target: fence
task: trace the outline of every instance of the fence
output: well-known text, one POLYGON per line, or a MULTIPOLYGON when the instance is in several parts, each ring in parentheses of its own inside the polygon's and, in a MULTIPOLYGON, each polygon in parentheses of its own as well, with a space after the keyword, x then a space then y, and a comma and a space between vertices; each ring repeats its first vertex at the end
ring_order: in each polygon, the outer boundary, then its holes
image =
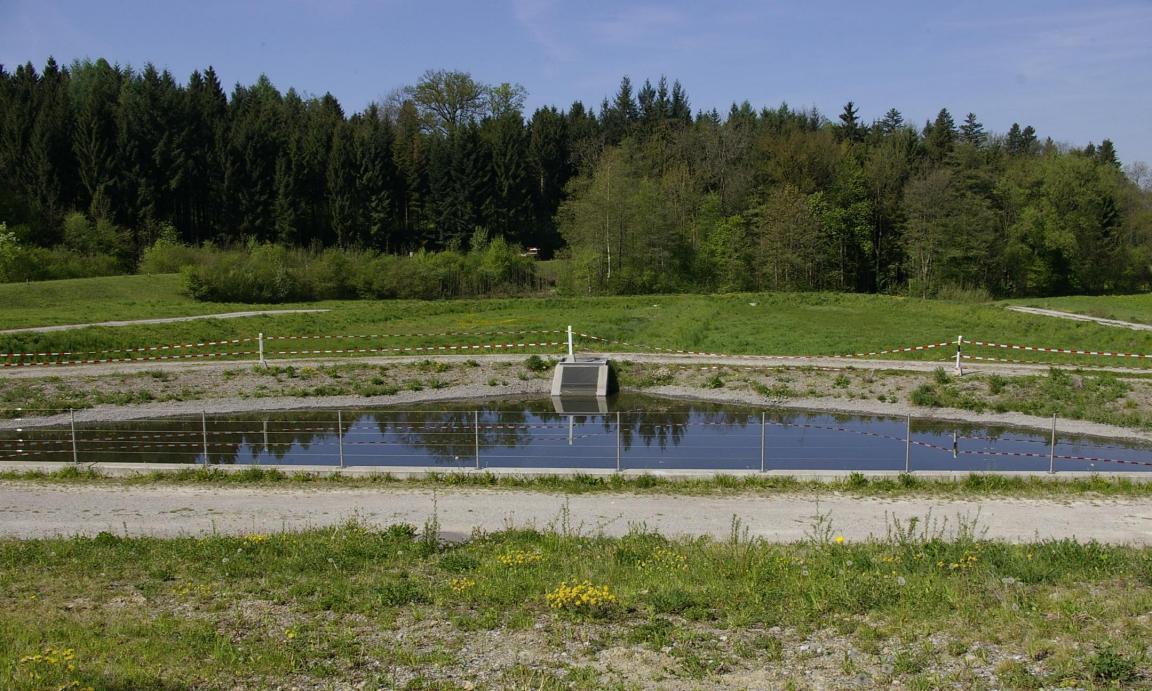
MULTIPOLYGON (((562 329, 436 332, 323 335, 268 335, 177 344, 149 345, 118 348, 0 353, 0 368, 49 367, 184 360, 252 360, 265 365, 270 360, 288 361, 301 357, 322 357, 388 355, 484 354, 507 352, 556 352, 566 344, 562 329)), ((673 348, 605 337, 582 332, 570 332, 569 338, 575 337, 586 346, 596 349, 623 349, 657 354, 703 358, 735 358, 765 362, 883 359, 889 357, 941 353, 939 360, 962 372, 963 362, 984 362, 1152 370, 1152 353, 1120 352, 1112 350, 1014 344, 959 337, 929 343, 845 353, 821 354, 776 354, 726 353, 673 348), (1021 359, 1025 354, 1046 356, 1047 360, 1021 359)))
POLYGON ((543 411, 492 408, 454 411, 410 410, 294 412, 209 416, 203 412, 140 419, 129 422, 77 421, 75 411, 25 411, 29 416, 0 423, 0 460, 87 463, 132 463, 292 465, 344 467, 417 467, 433 469, 556 468, 575 470, 684 470, 803 471, 810 470, 919 472, 1031 471, 1053 473, 1065 471, 1105 472, 1152 469, 1152 445, 1108 443, 1060 434, 1056 417, 1049 432, 998 431, 972 425, 882 417, 867 418, 772 410, 704 410, 566 415, 543 411))

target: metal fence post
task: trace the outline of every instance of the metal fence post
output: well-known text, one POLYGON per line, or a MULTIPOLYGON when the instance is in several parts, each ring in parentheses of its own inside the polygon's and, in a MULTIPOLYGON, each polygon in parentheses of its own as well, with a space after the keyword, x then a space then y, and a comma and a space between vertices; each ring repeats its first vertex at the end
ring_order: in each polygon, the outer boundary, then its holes
POLYGON ((963 340, 962 335, 959 335, 956 342, 955 370, 958 376, 963 376, 962 361, 962 356, 961 352, 963 340))
POLYGON ((621 412, 617 410, 616 441, 616 472, 622 472, 622 431, 621 412))
MULTIPOLYGON (((271 450, 269 445, 268 436, 268 420, 265 418, 262 422, 263 441, 264 451, 265 454, 271 455, 271 450)), ((257 463, 259 466, 259 456, 257 459, 257 463)))
POLYGON ((906 419, 906 438, 905 461, 905 474, 910 472, 911 437, 911 416, 909 415, 906 419))
POLYGON ((1050 465, 1049 474, 1055 474, 1054 460, 1056 441, 1056 414, 1054 413, 1052 417, 1051 437, 1050 448, 1050 465))
POLYGON ((264 355, 264 338, 262 332, 258 334, 258 349, 259 365, 263 367, 267 365, 264 355))
POLYGON ((766 440, 765 436, 766 418, 766 412, 762 410, 760 432, 760 472, 766 472, 766 449, 765 444, 766 440))
POLYGON ((76 432, 74 410, 69 408, 70 418, 71 440, 73 462, 78 464, 78 454, 76 432))
POLYGON ((475 465, 476 470, 481 470, 480 447, 479 412, 477 409, 474 413, 474 443, 475 465))
POLYGON ((206 411, 202 410, 201 414, 202 428, 202 436, 204 460, 204 464, 206 467, 209 463, 209 451, 207 431, 206 420, 206 411))
POLYGON ((343 439, 343 434, 342 411, 338 409, 337 413, 338 419, 337 421, 338 425, 338 441, 339 461, 339 465, 342 470, 345 466, 343 439))

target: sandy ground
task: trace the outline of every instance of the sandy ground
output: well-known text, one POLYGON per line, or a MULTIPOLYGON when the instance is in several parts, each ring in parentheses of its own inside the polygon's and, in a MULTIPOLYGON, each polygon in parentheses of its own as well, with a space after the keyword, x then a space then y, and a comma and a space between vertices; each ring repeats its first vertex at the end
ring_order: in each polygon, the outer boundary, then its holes
POLYGON ((1080 321, 1086 321, 1108 326, 1113 326, 1142 331, 1152 331, 1152 325, 1124 321, 1090 316, 1081 314, 1040 308, 1020 306, 1008 306, 1008 310, 1029 314, 1080 321))
POLYGON ((189 316, 118 321, 113 321, 33 327, 0 330, 0 334, 35 332, 50 332, 72 330, 93 327, 114 327, 131 325, 173 323, 209 319, 227 319, 260 316, 274 316, 280 314, 289 314, 327 312, 329 309, 295 309, 291 310, 277 310, 247 311, 189 316))
POLYGON ((238 534, 301 529, 332 525, 354 518, 380 527, 400 522, 420 526, 435 515, 446 538, 465 538, 475 529, 493 531, 516 527, 554 528, 588 534, 621 535, 640 525, 669 536, 730 536, 734 516, 751 536, 782 542, 801 540, 810 532, 817 512, 830 516, 835 532, 853 541, 884 536, 892 519, 930 518, 948 535, 962 522, 972 522, 990 538, 1018 541, 1053 538, 1093 539, 1111 543, 1152 544, 1152 500, 1085 500, 1063 501, 988 498, 965 500, 916 498, 880 499, 843 496, 701 497, 649 495, 563 495, 528 491, 474 490, 446 491, 391 489, 301 489, 164 486, 128 487, 0 482, 0 535, 22 538, 112 532, 116 534, 169 536, 220 533, 238 534))

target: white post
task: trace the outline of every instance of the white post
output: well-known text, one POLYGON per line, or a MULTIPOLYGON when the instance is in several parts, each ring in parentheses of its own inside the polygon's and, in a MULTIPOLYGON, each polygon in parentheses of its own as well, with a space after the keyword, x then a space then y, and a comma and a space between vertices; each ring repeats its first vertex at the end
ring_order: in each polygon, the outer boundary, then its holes
POLYGON ((762 411, 760 431, 760 472, 766 472, 766 449, 765 445, 766 439, 765 435, 766 419, 766 412, 762 411))
POLYGON ((905 465, 905 473, 909 473, 910 471, 911 436, 911 418, 909 414, 906 421, 906 442, 905 465))
POLYGON ((73 462, 78 464, 78 455, 76 434, 74 410, 70 408, 69 410, 70 416, 71 437, 73 462))
POLYGON ((622 454, 621 450, 622 442, 622 437, 621 414, 619 410, 617 413, 616 440, 616 468, 617 472, 621 472, 622 468, 622 454))
POLYGON ((267 365, 264 355, 264 343, 263 334, 262 332, 258 334, 258 348, 259 364, 262 368, 267 365))
POLYGON ((1054 413, 1052 417, 1051 437, 1050 448, 1050 467, 1049 474, 1055 474, 1054 460, 1056 441, 1056 414, 1054 413))
POLYGON ((474 413, 474 442, 475 464, 475 470, 481 470, 480 447, 480 437, 479 416, 479 412, 477 409, 474 413))
POLYGON ((961 348, 963 340, 962 339, 962 334, 957 339, 956 345, 955 368, 958 376, 963 376, 962 361, 961 348))
POLYGON ((338 438, 339 460, 340 469, 343 469, 345 465, 344 457, 343 436, 342 411, 338 410, 337 412, 338 416, 338 438))
POLYGON ((569 362, 574 362, 573 332, 571 324, 567 328, 568 359, 569 362))
MULTIPOLYGON (((263 441, 264 450, 263 448, 264 455, 265 454, 271 455, 271 451, 269 446, 268 433, 268 420, 265 418, 262 423, 263 441)), ((257 463, 259 466, 259 459, 257 463)))
POLYGON ((574 446, 574 415, 569 415, 568 436, 568 440, 569 446, 574 446))
POLYGON ((202 410, 201 414, 202 424, 202 438, 203 444, 204 464, 206 467, 209 463, 209 452, 207 432, 206 421, 206 411, 202 410))

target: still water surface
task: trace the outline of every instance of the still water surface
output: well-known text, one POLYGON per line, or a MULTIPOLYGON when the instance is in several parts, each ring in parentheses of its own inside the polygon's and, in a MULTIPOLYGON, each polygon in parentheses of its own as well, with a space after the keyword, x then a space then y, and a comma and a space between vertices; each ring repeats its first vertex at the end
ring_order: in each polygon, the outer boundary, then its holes
MULTIPOLYGON (((667 399, 625 394, 609 400, 607 413, 572 415, 557 413, 551 398, 438 403, 394 409, 254 412, 233 415, 169 417, 120 423, 77 424, 76 453, 81 462, 138 462, 203 463, 206 454, 213 464, 339 465, 342 453, 345 466, 428 466, 446 468, 696 469, 789 470, 905 470, 959 471, 1048 470, 1051 461, 1057 471, 1152 471, 1152 446, 1058 434, 1054 462, 1050 457, 1050 433, 1009 428, 913 419, 909 446, 906 419, 881 416, 836 414, 667 399)), ((69 427, 0 430, 0 460, 70 461, 74 457, 69 427)))

